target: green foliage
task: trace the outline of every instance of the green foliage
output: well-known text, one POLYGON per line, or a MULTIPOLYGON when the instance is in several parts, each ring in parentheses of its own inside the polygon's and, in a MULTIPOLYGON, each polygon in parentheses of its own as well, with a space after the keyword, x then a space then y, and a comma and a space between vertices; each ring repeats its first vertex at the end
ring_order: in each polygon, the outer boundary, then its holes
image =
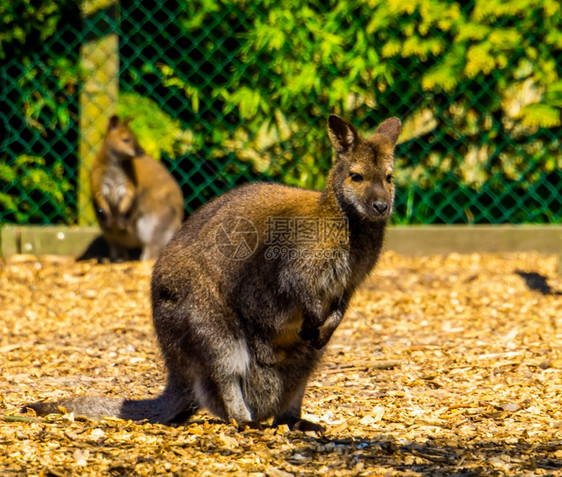
MULTIPOLYGON (((189 211, 211 196, 245 180, 270 179, 301 187, 321 188, 331 161, 331 149, 325 129, 327 115, 331 112, 350 118, 364 132, 372 131, 380 121, 391 115, 403 118, 404 127, 397 153, 397 223, 561 221, 559 187, 562 159, 560 143, 562 96, 562 8, 559 0, 477 0, 466 2, 443 0, 377 0, 327 1, 151 0, 121 0, 120 79, 119 115, 133 117, 132 126, 150 155, 172 157, 186 196, 189 211)), ((5 27, 0 34, 0 58, 8 59, 1 71, 16 95, 5 95, 15 116, 23 118, 24 126, 10 131, 14 149, 6 163, 20 156, 45 157, 47 167, 64 158, 66 181, 76 174, 77 154, 66 149, 69 136, 77 136, 78 96, 81 84, 78 50, 85 37, 77 30, 78 2, 44 0, 37 2, 0 0, 0 14, 5 27), (19 135, 30 130, 34 133, 28 149, 20 144, 19 135), (44 152, 45 142, 54 147, 44 152)), ((90 21, 102 31, 111 22, 90 21)), ((8 203, 3 185, 0 201, 8 203)))
MULTIPOLYGON (((211 31, 216 38, 231 36, 231 25, 238 20, 242 26, 236 35, 237 47, 230 64, 228 81, 213 83, 206 97, 219 98, 223 114, 235 113, 238 121, 231 135, 232 124, 224 124, 224 134, 218 134, 219 143, 206 142, 214 157, 233 152, 240 161, 249 161, 255 170, 304 187, 320 187, 331 153, 323 130, 328 110, 351 117, 367 130, 389 115, 405 116, 401 154, 407 156, 397 177, 402 187, 418 187, 430 194, 435 182, 455 182, 470 191, 480 192, 488 180, 488 187, 502 188, 502 180, 517 180, 525 190, 554 164, 562 166, 558 140, 560 124, 560 63, 555 61, 561 50, 562 11, 559 2, 548 0, 477 0, 473 3, 440 0, 327 2, 303 3, 295 0, 279 3, 262 0, 250 4, 227 0, 189 2, 198 13, 197 19, 183 19, 194 38, 211 31), (227 12, 224 23, 215 24, 217 11, 227 12), (501 136, 502 148, 496 146, 501 136)), ((412 209, 407 221, 426 221, 420 210, 412 209)), ((189 97, 190 77, 184 74, 185 81, 176 83, 189 97)), ((442 219, 430 210, 434 220, 442 219)), ((204 96, 198 91, 198 103, 204 96)))
POLYGON ((48 58, 46 63, 37 68, 30 68, 25 70, 24 74, 19 77, 18 86, 22 93, 20 97, 21 109, 26 120, 30 126, 42 132, 46 129, 67 131, 72 124, 72 111, 70 104, 78 88, 79 80, 77 64, 66 58, 48 58))
POLYGON ((0 91, 7 127, 0 159, 0 222, 36 223, 73 222, 77 214, 73 202, 75 187, 66 162, 72 163, 73 158, 69 154, 75 136, 77 95, 79 88, 79 82, 76 50, 79 45, 74 28, 80 24, 75 21, 79 16, 78 3, 70 0, 58 0, 20 1, 0 0, 0 69, 2 84, 0 91))
POLYGON ((183 155, 193 146, 193 136, 188 131, 184 131, 179 120, 173 118, 165 112, 151 99, 134 93, 120 94, 117 112, 121 118, 132 117, 131 127, 137 135, 142 146, 149 155, 159 159, 163 152, 170 157, 177 157, 183 155))
POLYGON ((13 164, 9 164, 4 161, 0 162, 0 206, 13 215, 12 219, 19 223, 43 223, 52 209, 60 209, 68 217, 76 216, 70 204, 65 203, 67 199, 66 194, 73 189, 70 183, 65 179, 63 165, 59 162, 47 168, 44 158, 25 155, 17 156, 13 164))
POLYGON ((60 2, 53 0, 49 0, 37 2, 4 0, 0 0, 0 18, 2 19, 3 27, 0 31, 0 59, 6 59, 9 53, 12 53, 12 48, 16 48, 24 46, 31 36, 37 35, 39 40, 45 40, 56 32, 57 22, 60 15, 60 2))

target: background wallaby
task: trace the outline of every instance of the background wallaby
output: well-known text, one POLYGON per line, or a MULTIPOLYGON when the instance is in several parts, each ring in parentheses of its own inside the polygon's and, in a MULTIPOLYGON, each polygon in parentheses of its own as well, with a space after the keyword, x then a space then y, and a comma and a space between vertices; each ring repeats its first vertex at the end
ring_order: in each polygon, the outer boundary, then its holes
POLYGON ((91 184, 94 206, 99 224, 110 249, 110 260, 115 261, 128 258, 128 249, 142 248, 141 259, 149 259, 157 257, 160 251, 180 228, 183 218, 183 196, 178 184, 162 164, 146 155, 128 124, 128 120, 120 121, 119 116, 112 116, 101 148, 92 167, 91 184))
POLYGON ((271 184, 251 184, 232 190, 202 207, 192 215, 163 251, 155 265, 152 280, 152 297, 154 325, 168 370, 168 386, 158 398, 139 401, 120 399, 85 397, 31 405, 38 413, 57 412, 57 404, 78 413, 95 417, 111 415, 127 418, 166 422, 205 407, 226 421, 235 420, 239 423, 259 422, 274 417, 274 425, 285 423, 292 428, 320 431, 322 426, 301 419, 301 405, 307 382, 321 357, 325 346, 343 317, 352 294, 376 263, 382 246, 385 227, 393 206, 394 188, 392 181, 394 147, 401 130, 401 123, 396 117, 384 121, 372 136, 365 140, 351 124, 336 116, 330 115, 328 132, 336 153, 336 162, 328 176, 323 193, 271 184), (309 225, 283 237, 281 250, 290 253, 276 254, 272 239, 272 225, 277 221, 286 225, 287 220, 309 225))

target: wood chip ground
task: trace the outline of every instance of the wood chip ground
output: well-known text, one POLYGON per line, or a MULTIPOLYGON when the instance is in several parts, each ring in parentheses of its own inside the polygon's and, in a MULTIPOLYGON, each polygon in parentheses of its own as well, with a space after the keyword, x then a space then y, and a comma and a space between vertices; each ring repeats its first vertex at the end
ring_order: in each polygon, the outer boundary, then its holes
POLYGON ((293 475, 387 475, 391 476, 436 475, 562 475, 562 280, 556 275, 558 257, 531 253, 411 258, 386 253, 371 278, 357 294, 322 363, 308 386, 304 404, 305 416, 328 427, 324 435, 288 431, 288 427, 238 430, 202 411, 184 424, 156 425, 112 419, 92 421, 68 414, 39 418, 17 411, 22 404, 36 400, 88 394, 140 397, 158 394, 165 382, 164 370, 151 325, 149 294, 151 263, 101 264, 54 257, 17 256, 0 264, 0 475, 60 476, 73 475, 244 475, 282 477, 293 475))

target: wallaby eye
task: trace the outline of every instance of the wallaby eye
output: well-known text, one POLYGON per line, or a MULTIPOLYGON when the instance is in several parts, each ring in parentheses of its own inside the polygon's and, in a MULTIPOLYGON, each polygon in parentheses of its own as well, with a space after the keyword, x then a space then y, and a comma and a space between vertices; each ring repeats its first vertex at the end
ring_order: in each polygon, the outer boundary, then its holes
POLYGON ((350 177, 352 181, 357 182, 359 183, 363 181, 363 177, 361 174, 357 173, 350 173, 350 177))
POLYGON ((392 183, 392 182, 394 178, 395 177, 391 174, 387 174, 386 179, 387 183, 392 183))
POLYGON ((131 140, 130 138, 126 137, 127 138, 123 138, 122 141, 126 143, 130 142, 131 140))

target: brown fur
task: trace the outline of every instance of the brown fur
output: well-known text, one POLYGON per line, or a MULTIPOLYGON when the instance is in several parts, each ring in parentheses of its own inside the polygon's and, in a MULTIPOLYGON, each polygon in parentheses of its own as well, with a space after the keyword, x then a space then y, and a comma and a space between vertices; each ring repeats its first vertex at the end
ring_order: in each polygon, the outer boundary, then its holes
POLYGON ((392 182, 393 149, 401 129, 400 121, 394 117, 384 122, 369 139, 362 138, 352 125, 334 115, 329 117, 329 135, 336 151, 336 160, 322 193, 271 184, 250 184, 231 191, 200 208, 188 221, 162 252, 155 266, 152 281, 153 324, 168 368, 168 387, 156 400, 137 401, 90 398, 32 405, 39 413, 55 409, 57 404, 88 415, 100 416, 109 413, 128 418, 147 418, 162 422, 204 406, 226 421, 259 422, 274 417, 274 424, 287 423, 291 428, 321 430, 321 426, 302 420, 301 405, 307 382, 322 356, 326 345, 345 314, 351 296, 376 263, 382 246, 385 226, 392 208, 394 189, 392 182), (271 220, 300 219, 336 223, 335 233, 309 236, 306 244, 296 235, 284 244, 287 255, 275 256, 271 236, 271 220))
POLYGON ((104 236, 110 247, 110 258, 115 261, 127 258, 129 249, 142 248, 141 259, 156 258, 163 247, 180 228, 183 217, 183 197, 179 186, 162 164, 145 154, 128 124, 128 120, 120 121, 117 116, 113 116, 110 121, 104 141, 92 167, 91 186, 95 211, 104 236))

